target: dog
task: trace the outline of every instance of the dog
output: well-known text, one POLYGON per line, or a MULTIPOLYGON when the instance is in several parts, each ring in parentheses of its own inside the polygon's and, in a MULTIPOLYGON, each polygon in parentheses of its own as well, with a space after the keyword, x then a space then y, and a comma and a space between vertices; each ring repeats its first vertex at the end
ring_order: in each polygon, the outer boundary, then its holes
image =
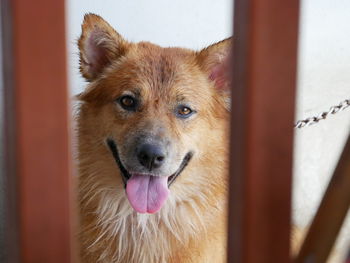
POLYGON ((94 14, 87 14, 84 18, 81 35, 78 41, 81 74, 89 82, 85 90, 78 96, 80 103, 77 119, 79 184, 80 240, 82 262, 182 263, 226 262, 228 170, 228 132, 230 105, 229 79, 226 69, 232 43, 231 37, 199 51, 180 48, 164 48, 148 42, 132 43, 127 41, 99 16, 94 14))

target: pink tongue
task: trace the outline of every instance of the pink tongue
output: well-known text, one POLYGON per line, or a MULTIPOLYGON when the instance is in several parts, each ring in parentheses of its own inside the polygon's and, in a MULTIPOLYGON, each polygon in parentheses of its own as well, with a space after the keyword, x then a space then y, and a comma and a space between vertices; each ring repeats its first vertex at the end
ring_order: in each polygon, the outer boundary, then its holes
POLYGON ((126 193, 127 193, 127 197, 131 205, 137 212, 142 213, 154 213, 158 211, 162 207, 168 196, 169 192, 168 185, 168 177, 161 176, 141 175, 134 174, 127 182, 126 193))

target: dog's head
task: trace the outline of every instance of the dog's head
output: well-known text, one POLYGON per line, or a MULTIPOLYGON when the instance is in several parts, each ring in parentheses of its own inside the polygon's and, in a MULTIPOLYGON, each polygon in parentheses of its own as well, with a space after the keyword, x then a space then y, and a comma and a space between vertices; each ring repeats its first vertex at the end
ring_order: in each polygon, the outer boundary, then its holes
POLYGON ((222 123, 226 123, 229 109, 228 78, 225 76, 230 46, 230 39, 217 43, 199 52, 178 48, 163 48, 147 42, 135 43, 127 42, 106 22, 99 16, 90 14, 85 16, 81 36, 78 43, 80 51, 80 70, 85 79, 90 82, 87 89, 79 96, 83 103, 81 118, 90 120, 91 125, 81 131, 89 134, 89 139, 103 142, 104 149, 116 163, 115 168, 120 175, 119 182, 125 186, 127 197, 132 207, 139 213, 153 213, 159 210, 166 201, 173 184, 181 183, 181 177, 186 176, 200 182, 201 172, 191 173, 184 172, 198 166, 209 165, 221 150, 213 147, 222 147, 216 142, 222 134, 215 131, 219 128, 223 129, 222 123))

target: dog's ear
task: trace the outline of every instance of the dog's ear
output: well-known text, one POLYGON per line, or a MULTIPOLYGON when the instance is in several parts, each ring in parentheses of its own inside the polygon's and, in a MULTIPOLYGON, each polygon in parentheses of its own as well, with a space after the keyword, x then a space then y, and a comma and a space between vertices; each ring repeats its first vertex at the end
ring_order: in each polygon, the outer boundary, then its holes
POLYGON ((114 60, 122 56, 127 51, 128 44, 108 23, 99 16, 94 14, 85 14, 82 26, 82 33, 78 41, 80 60, 80 69, 81 73, 88 81, 92 81, 114 60))
POLYGON ((205 48, 199 52, 197 56, 197 60, 200 66, 206 73, 209 79, 214 82, 215 86, 218 90, 227 94, 230 88, 230 78, 228 72, 230 57, 231 52, 230 52, 233 41, 232 38, 229 38, 224 40, 209 46, 209 47, 205 48))

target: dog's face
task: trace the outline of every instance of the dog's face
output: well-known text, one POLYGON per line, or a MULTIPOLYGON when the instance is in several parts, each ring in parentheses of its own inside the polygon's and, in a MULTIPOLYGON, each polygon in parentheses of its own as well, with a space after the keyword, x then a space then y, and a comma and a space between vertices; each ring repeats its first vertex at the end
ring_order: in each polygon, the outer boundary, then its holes
POLYGON ((101 18, 95 15, 87 15, 84 20, 82 36, 79 40, 81 72, 91 84, 79 98, 92 109, 89 118, 94 118, 96 138, 103 141, 118 165, 120 177, 120 183, 125 185, 127 197, 132 207, 139 213, 155 213, 162 207, 168 197, 170 185, 180 182, 181 174, 193 160, 207 154, 204 149, 216 121, 226 117, 229 105, 228 101, 227 80, 225 73, 226 62, 228 55, 230 40, 226 40, 199 52, 177 48, 164 48, 148 43, 143 42, 136 44, 128 43, 101 18))

